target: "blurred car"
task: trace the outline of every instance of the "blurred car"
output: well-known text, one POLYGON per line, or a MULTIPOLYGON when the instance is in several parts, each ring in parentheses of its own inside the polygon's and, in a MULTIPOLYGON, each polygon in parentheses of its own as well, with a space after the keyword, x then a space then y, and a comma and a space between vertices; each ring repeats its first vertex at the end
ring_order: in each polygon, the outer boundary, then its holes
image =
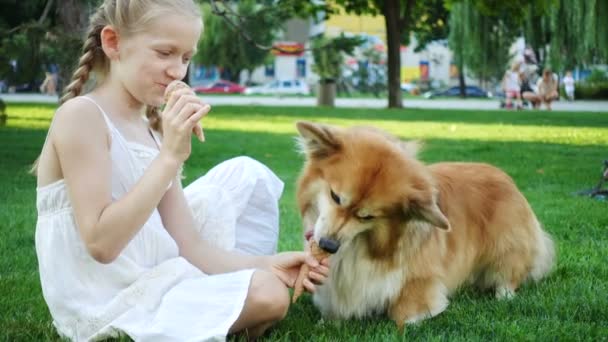
POLYGON ((278 95, 310 95, 310 90, 308 86, 304 81, 300 80, 276 80, 271 82, 264 85, 259 86, 249 87, 245 89, 245 94, 255 94, 278 95))
MULTIPOLYGON (((431 98, 439 96, 460 96, 460 86, 455 86, 446 89, 440 90, 435 90, 427 92, 423 95, 426 98, 431 98)), ((492 97, 492 93, 484 90, 476 86, 465 86, 465 92, 467 97, 473 97, 490 98, 492 97)))
POLYGON ((207 85, 199 86, 193 88, 196 93, 213 94, 241 94, 245 92, 245 87, 235 83, 229 81, 223 80, 219 80, 207 85))
POLYGON ((410 92, 416 88, 418 87, 415 84, 411 83, 401 83, 400 86, 401 90, 406 92, 410 92))

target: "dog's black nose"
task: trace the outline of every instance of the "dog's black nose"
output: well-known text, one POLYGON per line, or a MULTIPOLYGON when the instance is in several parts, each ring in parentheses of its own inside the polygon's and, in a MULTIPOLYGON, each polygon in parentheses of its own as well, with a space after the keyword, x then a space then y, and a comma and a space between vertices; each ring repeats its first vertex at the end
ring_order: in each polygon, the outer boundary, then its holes
POLYGON ((319 241, 319 247, 325 251, 331 254, 333 254, 337 252, 340 246, 340 244, 337 240, 326 238, 321 238, 319 241))

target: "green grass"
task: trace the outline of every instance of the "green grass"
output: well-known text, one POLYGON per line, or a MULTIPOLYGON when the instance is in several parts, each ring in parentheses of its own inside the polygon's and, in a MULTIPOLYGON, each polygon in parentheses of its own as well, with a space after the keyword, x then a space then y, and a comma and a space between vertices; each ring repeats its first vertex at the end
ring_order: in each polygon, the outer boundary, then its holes
MULTIPOLYGON (((502 168, 512 176, 555 241, 558 248, 558 265, 549 278, 537 284, 526 284, 512 301, 498 301, 488 294, 465 288, 453 297, 449 308, 437 317, 398 332, 392 322, 383 317, 340 322, 323 321, 307 295, 291 307, 287 317, 264 337, 271 341, 319 340, 324 341, 461 340, 472 341, 501 340, 604 340, 608 338, 608 203, 572 195, 576 191, 594 186, 599 178, 602 160, 608 158, 608 113, 524 112, 490 111, 386 110, 238 107, 215 107, 204 123, 207 140, 205 144, 196 144, 185 170, 187 184, 222 160, 238 155, 249 155, 269 165, 287 185, 281 204, 281 227, 280 250, 300 249, 300 223, 294 199, 294 184, 303 159, 296 153, 293 139, 295 135, 294 121, 302 119, 345 125, 370 124, 386 129, 405 139, 414 138, 423 140, 426 146, 420 157, 427 163, 446 160, 489 162, 502 168)), ((0 224, 2 236, 0 240, 0 340, 58 340, 40 290, 34 246, 34 234, 36 218, 35 197, 35 178, 25 173, 42 146, 54 106, 8 104, 8 126, 0 129, 0 224)))

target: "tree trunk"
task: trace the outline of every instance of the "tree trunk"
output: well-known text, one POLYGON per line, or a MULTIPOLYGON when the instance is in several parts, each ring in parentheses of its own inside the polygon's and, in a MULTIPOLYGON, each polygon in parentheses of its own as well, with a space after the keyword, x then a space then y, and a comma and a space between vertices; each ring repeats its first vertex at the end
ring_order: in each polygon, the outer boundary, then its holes
POLYGON ((461 65, 458 66, 459 70, 458 75, 459 79, 460 97, 462 98, 466 98, 466 87, 464 73, 464 66, 462 62, 461 65))
POLYGON ((335 107, 336 89, 336 83, 333 81, 319 80, 317 87, 317 105, 322 106, 335 107))
MULTIPOLYGON (((402 32, 402 28, 400 25, 400 0, 386 0, 384 3, 383 12, 385 19, 385 24, 387 36, 388 54, 388 103, 388 108, 403 108, 401 89, 400 86, 400 71, 401 67, 400 54, 400 44, 402 32)), ((409 0, 409 2, 413 2, 413 0, 409 0)))

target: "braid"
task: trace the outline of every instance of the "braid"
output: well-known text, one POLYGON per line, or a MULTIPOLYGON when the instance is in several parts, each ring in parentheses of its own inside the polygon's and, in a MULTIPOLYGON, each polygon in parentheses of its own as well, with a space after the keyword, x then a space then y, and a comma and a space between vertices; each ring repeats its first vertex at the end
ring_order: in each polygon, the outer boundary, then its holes
POLYGON ((89 29, 86 40, 83 46, 83 55, 79 58, 78 66, 72 77, 70 84, 65 89, 64 94, 60 100, 60 104, 64 103, 68 100, 81 94, 84 86, 89 77, 90 73, 93 69, 97 57, 101 50, 100 33, 104 26, 102 25, 94 25, 92 24, 89 29))
POLYGON ((146 109, 146 116, 149 122, 150 127, 154 130, 162 134, 162 120, 159 112, 159 108, 157 107, 151 106, 147 106, 146 109))

